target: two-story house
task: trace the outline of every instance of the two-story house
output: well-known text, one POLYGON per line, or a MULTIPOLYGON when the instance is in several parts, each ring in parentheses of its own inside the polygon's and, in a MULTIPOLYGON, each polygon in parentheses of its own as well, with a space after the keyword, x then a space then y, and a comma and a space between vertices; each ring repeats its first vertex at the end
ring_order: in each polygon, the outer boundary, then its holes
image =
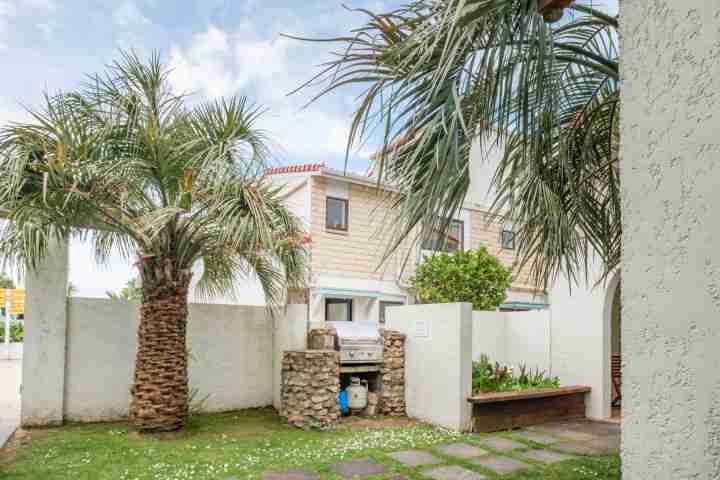
MULTIPOLYGON (((391 217, 387 199, 396 193, 390 185, 379 186, 373 177, 344 173, 315 163, 275 168, 267 172, 273 182, 282 185, 286 204, 301 218, 310 237, 308 286, 309 320, 311 324, 321 324, 325 321, 367 321, 384 323, 386 307, 413 302, 408 282, 418 261, 444 243, 447 250, 485 248, 508 266, 515 265, 516 259, 512 226, 493 220, 482 200, 488 187, 478 180, 487 177, 481 168, 478 173, 482 177, 470 183, 479 189, 470 193, 464 206, 452 223, 447 242, 430 238, 413 248, 402 249, 384 262, 380 262, 392 233, 391 217)), ((522 310, 544 308, 547 302, 544 293, 536 292, 525 271, 513 271, 513 282, 503 309, 522 310)))

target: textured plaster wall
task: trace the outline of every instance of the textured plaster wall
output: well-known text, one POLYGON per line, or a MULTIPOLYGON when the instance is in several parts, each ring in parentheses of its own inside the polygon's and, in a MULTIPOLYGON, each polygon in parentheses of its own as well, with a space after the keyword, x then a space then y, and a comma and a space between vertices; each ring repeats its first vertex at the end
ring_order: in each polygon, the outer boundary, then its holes
POLYGON ((595 284, 601 277, 599 264, 590 264, 591 272, 588 281, 569 282, 567 278, 561 276, 549 292, 550 305, 551 369, 552 375, 558 376, 563 385, 588 385, 593 389, 586 397, 586 416, 593 418, 606 418, 610 417, 611 390, 610 367, 610 313, 612 302, 612 295, 608 293, 608 288, 614 291, 614 280, 607 284, 595 284))
MULTIPOLYGON (((23 422, 28 425, 40 425, 64 420, 95 421, 122 418, 128 414, 129 394, 135 357, 138 317, 137 304, 101 299, 71 298, 66 302, 65 289, 57 289, 53 294, 28 304, 28 312, 33 313, 35 320, 28 330, 36 341, 30 342, 24 362, 23 422), (51 304, 54 309, 46 311, 39 308, 43 302, 51 304), (38 325, 38 318, 43 319, 42 325, 38 325), (62 300, 54 303, 55 296, 62 300), (50 315, 50 311, 63 313, 50 315)), ((272 405, 279 381, 279 349, 304 347, 307 305, 289 305, 286 315, 270 318, 264 307, 206 304, 189 304, 188 344, 192 357, 189 364, 190 388, 197 388, 199 397, 209 396, 203 406, 203 411, 218 411, 272 405)), ((37 286, 31 282, 28 290, 29 296, 37 286)), ((61 263, 62 253, 52 266, 61 263)))
POLYGON ((467 400, 471 393, 472 357, 472 305, 467 303, 398 306, 387 310, 387 328, 406 333, 406 399, 408 416, 420 419, 455 430, 468 430, 470 425, 470 405, 467 400))
POLYGON ((507 312, 473 311, 473 360, 478 360, 483 353, 488 355, 491 361, 503 364, 517 366, 524 364, 529 368, 550 371, 550 310, 541 310, 525 312, 507 312))
POLYGON ((624 231, 622 325, 624 365, 623 382, 623 479, 720 479, 720 223, 717 216, 720 209, 720 3, 716 0, 624 0, 621 4, 622 72, 623 78, 621 136, 624 231))
POLYGON ((51 242, 48 254, 35 270, 29 272, 26 281, 26 303, 24 348, 22 377, 23 381, 21 407, 22 425, 28 426, 61 423, 63 416, 63 402, 67 316, 66 305, 68 274, 68 242, 51 242))

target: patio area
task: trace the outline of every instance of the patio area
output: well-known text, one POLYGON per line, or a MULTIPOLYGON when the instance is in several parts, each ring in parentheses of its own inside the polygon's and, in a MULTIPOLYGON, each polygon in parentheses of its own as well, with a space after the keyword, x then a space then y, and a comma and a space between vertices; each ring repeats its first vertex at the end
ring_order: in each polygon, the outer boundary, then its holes
MULTIPOLYGON (((620 429, 618 424, 584 421, 553 423, 517 431, 485 436, 462 436, 456 442, 422 449, 414 449, 385 453, 382 457, 355 459, 330 465, 327 471, 339 478, 386 478, 394 480, 426 479, 443 480, 484 480, 494 478, 555 478, 554 473, 565 472, 564 464, 582 475, 561 478, 585 478, 585 474, 592 475, 591 471, 573 463, 585 459, 606 457, 619 454, 620 444, 620 429), (391 459, 391 464, 387 464, 384 459, 391 459)), ((284 472, 267 472, 262 475, 263 480, 319 480, 328 477, 310 470, 294 469, 284 472)))
POLYGON ((536 428, 492 434, 460 434, 402 418, 379 417, 344 420, 334 432, 309 432, 287 426, 272 409, 255 409, 227 413, 192 416, 186 431, 155 436, 138 436, 127 423, 71 424, 56 428, 20 430, 0 454, 0 476, 9 480, 40 478, 47 480, 70 478, 160 480, 182 479, 205 480, 259 479, 266 480, 341 480, 345 479, 390 480, 472 480, 493 479, 528 480, 578 480, 590 478, 620 479, 619 425, 581 422, 547 424, 536 428))

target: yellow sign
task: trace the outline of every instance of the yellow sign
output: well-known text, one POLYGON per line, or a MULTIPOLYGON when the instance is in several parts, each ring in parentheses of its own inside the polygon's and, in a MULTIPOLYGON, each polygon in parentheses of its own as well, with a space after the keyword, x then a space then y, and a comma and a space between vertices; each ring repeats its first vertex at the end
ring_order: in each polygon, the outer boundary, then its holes
POLYGON ((14 316, 24 315, 25 301, 25 289, 9 289, 10 297, 10 314, 14 316))

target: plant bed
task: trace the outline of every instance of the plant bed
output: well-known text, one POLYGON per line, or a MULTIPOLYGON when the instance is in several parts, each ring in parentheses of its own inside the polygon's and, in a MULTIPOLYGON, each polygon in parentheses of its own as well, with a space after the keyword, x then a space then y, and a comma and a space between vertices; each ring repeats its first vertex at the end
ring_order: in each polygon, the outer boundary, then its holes
POLYGON ((557 388, 524 390, 520 391, 484 393, 473 395, 468 400, 472 405, 472 433, 500 431, 540 424, 550 421, 577 419, 585 417, 585 397, 592 389, 588 386, 567 386, 557 388))

